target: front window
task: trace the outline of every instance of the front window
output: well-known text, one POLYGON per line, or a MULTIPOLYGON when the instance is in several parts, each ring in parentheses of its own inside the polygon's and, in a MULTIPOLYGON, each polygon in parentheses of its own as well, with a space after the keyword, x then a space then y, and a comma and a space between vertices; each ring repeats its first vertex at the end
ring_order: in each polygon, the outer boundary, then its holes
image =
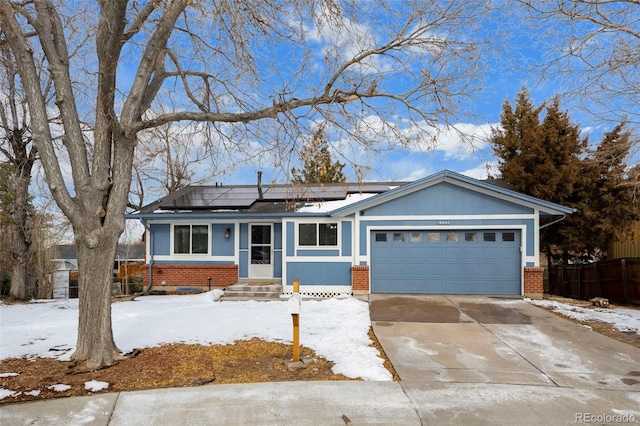
POLYGON ((209 229, 208 225, 174 225, 174 254, 208 254, 208 237, 209 229))
POLYGON ((338 236, 338 227, 337 223, 306 223, 304 224, 299 224, 298 231, 298 242, 300 246, 337 246, 338 236))

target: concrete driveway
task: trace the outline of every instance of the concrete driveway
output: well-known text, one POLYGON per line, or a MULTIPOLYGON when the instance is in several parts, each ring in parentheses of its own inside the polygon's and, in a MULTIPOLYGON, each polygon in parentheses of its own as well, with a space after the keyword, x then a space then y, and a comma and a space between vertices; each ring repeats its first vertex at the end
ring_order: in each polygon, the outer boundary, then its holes
POLYGON ((464 422, 485 423, 488 415, 495 422, 535 423, 536 415, 556 413, 560 423, 580 422, 576 416, 582 413, 629 413, 640 423, 640 349, 614 340, 518 299, 466 296, 370 295, 370 313, 375 333, 401 379, 401 385, 419 407, 424 407, 421 419, 439 423, 452 420, 451 413, 455 413, 454 423, 464 422))

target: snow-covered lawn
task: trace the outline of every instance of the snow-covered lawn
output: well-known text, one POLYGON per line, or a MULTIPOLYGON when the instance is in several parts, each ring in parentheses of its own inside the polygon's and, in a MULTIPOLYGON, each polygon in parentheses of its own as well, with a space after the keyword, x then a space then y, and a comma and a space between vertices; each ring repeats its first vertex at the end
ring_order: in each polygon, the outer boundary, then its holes
MULTIPOLYGON (((258 302, 254 301, 218 301, 222 291, 215 291, 194 295, 168 296, 145 296, 129 302, 113 303, 112 308, 112 319, 114 338, 119 348, 126 354, 136 348, 145 348, 171 343, 214 344, 231 344, 238 340, 248 340, 254 337, 269 341, 292 343, 292 321, 285 301, 258 302)), ((300 343, 320 356, 335 363, 333 372, 353 378, 388 381, 393 377, 383 366, 383 362, 368 336, 370 321, 368 303, 350 298, 302 301, 300 317, 300 343)), ((63 300, 39 300, 26 304, 7 305, 0 303, 0 359, 39 356, 68 360, 75 347, 78 316, 78 299, 63 300)))
POLYGON ((630 332, 640 334, 640 310, 620 308, 611 309, 607 308, 586 308, 570 304, 547 300, 533 300, 530 302, 537 306, 548 308, 565 316, 581 321, 598 321, 611 324, 614 329, 623 332, 630 332))

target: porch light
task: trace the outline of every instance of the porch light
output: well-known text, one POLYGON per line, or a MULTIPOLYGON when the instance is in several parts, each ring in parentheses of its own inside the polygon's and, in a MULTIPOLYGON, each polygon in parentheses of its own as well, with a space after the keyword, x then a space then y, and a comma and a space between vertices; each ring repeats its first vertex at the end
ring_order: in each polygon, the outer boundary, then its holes
POLYGON ((231 232, 230 228, 227 228, 224 234, 225 239, 229 239, 231 234, 231 232))

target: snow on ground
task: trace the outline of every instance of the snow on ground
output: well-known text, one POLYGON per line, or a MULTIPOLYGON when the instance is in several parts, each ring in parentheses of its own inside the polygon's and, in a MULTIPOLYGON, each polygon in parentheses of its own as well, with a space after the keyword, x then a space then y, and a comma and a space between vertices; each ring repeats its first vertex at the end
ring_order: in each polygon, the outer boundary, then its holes
POLYGON ((107 389, 109 385, 109 383, 101 381, 92 380, 84 383, 84 385, 85 389, 91 392, 96 392, 102 390, 107 389))
POLYGON ((49 389, 51 389, 57 392, 63 392, 70 389, 71 387, 70 385, 62 384, 56 384, 46 387, 49 389))
POLYGON ((585 308, 575 305, 546 300, 532 300, 531 303, 538 306, 551 309, 568 317, 581 321, 598 321, 611 324, 614 329, 623 332, 632 332, 640 335, 640 310, 617 308, 613 309, 607 308, 585 308))
MULTIPOLYGON (((125 354, 136 348, 152 347, 170 343, 209 344, 231 344, 236 341, 255 338, 286 343, 292 343, 292 321, 285 301, 218 301, 222 291, 216 290, 195 295, 139 297, 133 301, 112 304, 112 324, 115 342, 125 354)), ((353 378, 388 381, 393 377, 383 366, 383 362, 368 336, 370 321, 368 304, 351 297, 337 299, 315 300, 303 300, 300 315, 300 344, 313 350, 316 354, 334 362, 333 372, 353 378)), ((69 360, 75 348, 78 316, 78 299, 62 300, 40 300, 25 304, 6 305, 0 303, 0 359, 38 356, 69 360)))

